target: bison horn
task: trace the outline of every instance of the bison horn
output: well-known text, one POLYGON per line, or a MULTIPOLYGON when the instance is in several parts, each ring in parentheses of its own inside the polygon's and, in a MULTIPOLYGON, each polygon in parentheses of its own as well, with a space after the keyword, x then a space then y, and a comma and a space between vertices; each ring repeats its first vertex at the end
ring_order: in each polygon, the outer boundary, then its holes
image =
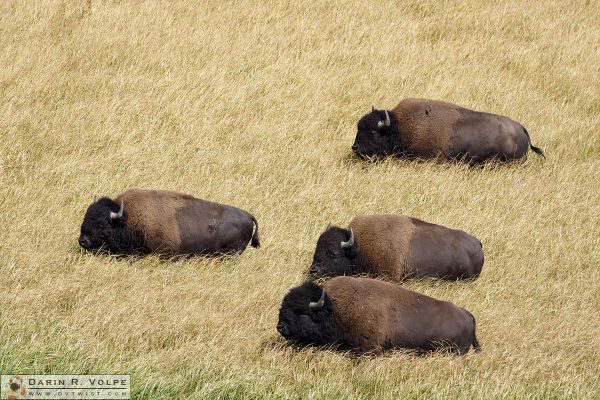
POLYGON ((123 201, 121 201, 121 204, 120 209, 118 213, 110 212, 110 218, 113 219, 118 219, 122 217, 123 215, 123 201))
POLYGON ((354 234, 352 228, 350 228, 350 235, 351 235, 348 241, 342 241, 341 243, 341 247, 342 249, 346 249, 351 248, 354 244, 355 239, 354 238, 354 234))
POLYGON ((319 310, 323 307, 325 298, 325 293, 323 289, 322 288, 322 293, 320 298, 318 302, 310 302, 309 305, 310 309, 314 311, 318 311, 319 310))
POLYGON ((374 106, 372 106, 372 112, 374 113, 376 110, 374 106))
POLYGON ((95 204, 97 201, 97 199, 95 195, 93 196, 93 200, 92 204, 95 204))
POLYGON ((381 128, 385 126, 385 127, 389 127, 391 122, 387 110, 384 110, 386 118, 384 119, 386 120, 380 121, 378 123, 378 128, 381 128))

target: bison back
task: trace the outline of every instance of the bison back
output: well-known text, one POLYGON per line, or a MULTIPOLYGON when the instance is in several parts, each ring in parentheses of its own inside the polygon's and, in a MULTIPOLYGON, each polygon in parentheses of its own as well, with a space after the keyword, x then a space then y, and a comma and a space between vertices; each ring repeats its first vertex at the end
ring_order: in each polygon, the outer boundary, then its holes
POLYGON ((432 277, 450 279, 469 279, 477 277, 480 273, 483 263, 483 252, 481 244, 477 239, 463 231, 452 229, 418 220, 413 218, 415 226, 409 245, 409 253, 407 269, 407 274, 419 277, 432 277))
POLYGON ((527 155, 529 140, 522 125, 508 117, 461 108, 459 108, 460 117, 452 125, 453 132, 447 155, 452 158, 464 158, 472 162, 481 162, 493 158, 497 158, 504 161, 512 159, 519 159, 527 155))
POLYGON ((179 209, 177 213, 177 222, 180 230, 181 244, 179 254, 238 254, 244 251, 252 236, 253 228, 253 219, 251 215, 240 209, 231 206, 223 205, 196 199, 197 200, 183 208, 179 209))

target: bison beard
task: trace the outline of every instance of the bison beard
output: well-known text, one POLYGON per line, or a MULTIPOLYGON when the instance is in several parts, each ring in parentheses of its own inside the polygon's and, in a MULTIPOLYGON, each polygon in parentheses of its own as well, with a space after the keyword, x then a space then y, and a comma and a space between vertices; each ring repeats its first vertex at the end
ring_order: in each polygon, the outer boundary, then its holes
POLYGON ((315 277, 319 278, 327 276, 348 275, 356 275, 365 272, 360 266, 358 261, 359 247, 350 231, 339 227, 334 226, 328 228, 318 239, 312 264, 310 268, 310 273, 315 277), (343 243, 348 244, 343 247, 343 243))
POLYGON ((404 155, 404 151, 400 135, 396 133, 399 131, 398 120, 393 113, 389 113, 385 110, 377 110, 373 109, 372 112, 362 117, 358 123, 358 132, 354 143, 352 147, 353 152, 359 157, 364 158, 393 155, 398 156, 404 155))
POLYGON ((287 339, 303 345, 311 344, 344 346, 344 343, 340 340, 342 337, 342 333, 337 323, 331 315, 332 305, 328 297, 320 287, 311 281, 306 281, 302 285, 291 290, 285 297, 281 306, 277 328, 278 332, 287 339), (315 307, 311 308, 311 302, 316 305, 319 301, 323 295, 323 302, 321 307, 315 307))
POLYGON ((120 254, 130 254, 138 252, 143 252, 143 240, 126 229, 128 214, 122 210, 122 205, 106 197, 104 197, 99 200, 94 202, 87 210, 81 228, 79 243, 86 250, 96 249, 105 250, 120 254))

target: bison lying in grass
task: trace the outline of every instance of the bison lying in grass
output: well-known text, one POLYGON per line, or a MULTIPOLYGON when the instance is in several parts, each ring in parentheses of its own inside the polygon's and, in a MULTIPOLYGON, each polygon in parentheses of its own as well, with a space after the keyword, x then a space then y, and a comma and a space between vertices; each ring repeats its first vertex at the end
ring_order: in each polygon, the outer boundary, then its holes
POLYGON ((544 156, 542 150, 532 145, 527 130, 520 124, 507 117, 470 110, 456 105, 440 101, 408 98, 403 100, 392 110, 377 110, 373 108, 372 112, 362 117, 358 123, 358 131, 352 149, 358 156, 369 157, 392 155, 422 158, 447 159, 460 159, 472 163, 479 163, 491 159, 508 161, 526 158, 529 147, 539 155, 544 156))
POLYGON ((357 353, 376 353, 395 348, 404 348, 424 351, 445 350, 459 354, 466 354, 472 345, 475 351, 481 350, 475 334, 475 319, 470 312, 451 303, 435 299, 397 286, 391 283, 367 278, 337 277, 323 283, 321 287, 309 281, 291 290, 284 298, 280 310, 277 330, 285 338, 300 344, 333 345, 340 349, 350 350, 357 353))
POLYGON ((369 274, 399 280, 410 277, 433 277, 447 279, 472 279, 478 277, 483 266, 484 258, 481 241, 461 230, 452 229, 422 221, 418 219, 399 215, 362 215, 354 218, 347 229, 336 227, 330 227, 319 236, 309 273, 318 278, 327 276, 369 274))
POLYGON ((195 198, 189 195, 172 191, 131 189, 120 193, 114 200, 104 197, 89 206, 82 223, 79 244, 85 249, 103 249, 119 254, 148 253, 152 252, 169 255, 206 254, 212 255, 223 254, 238 254, 244 251, 249 241, 253 247, 259 247, 258 224, 254 216, 243 210, 233 207, 195 198), (254 224, 256 228, 253 233, 254 224))

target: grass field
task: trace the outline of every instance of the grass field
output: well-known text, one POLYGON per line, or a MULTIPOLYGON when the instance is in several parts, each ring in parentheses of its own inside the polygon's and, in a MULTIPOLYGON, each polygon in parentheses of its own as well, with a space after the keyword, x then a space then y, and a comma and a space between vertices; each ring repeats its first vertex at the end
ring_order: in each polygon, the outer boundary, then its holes
POLYGON ((0 372, 5 373, 130 373, 134 398, 599 398, 600 392, 600 7, 598 1, 444 2, 423 0, 378 4, 368 1, 313 2, 253 1, 43 1, 0 1, 0 276, 0 372), (461 305, 476 315, 483 352, 460 357, 441 355, 418 357, 399 352, 382 357, 352 357, 326 350, 290 348, 275 330, 280 302, 286 291, 304 280, 318 236, 328 223, 344 226, 359 213, 402 213, 467 231, 483 241, 486 260, 481 277, 473 283, 405 282, 405 287, 461 305), (157 257, 120 259, 81 252, 76 242, 82 217, 94 194, 113 196, 128 187, 173 189, 247 209, 259 219, 262 247, 234 259, 161 260, 157 257), (357 162, 349 155, 358 119, 373 106, 390 109, 405 96, 448 100, 474 109, 507 115, 521 122, 548 157, 545 162, 532 153, 524 164, 477 169, 458 165, 388 160, 378 163, 357 162))

